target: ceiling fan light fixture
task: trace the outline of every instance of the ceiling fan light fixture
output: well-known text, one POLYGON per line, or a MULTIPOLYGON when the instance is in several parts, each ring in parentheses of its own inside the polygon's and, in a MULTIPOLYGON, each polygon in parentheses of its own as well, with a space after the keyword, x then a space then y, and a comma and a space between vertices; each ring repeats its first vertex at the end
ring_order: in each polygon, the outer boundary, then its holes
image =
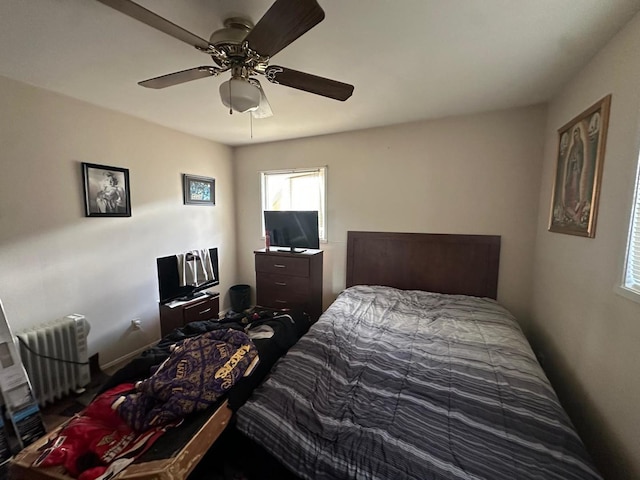
POLYGON ((243 78, 238 77, 234 77, 229 80, 221 84, 219 90, 222 103, 227 107, 241 113, 255 110, 259 107, 261 96, 260 89, 243 78))

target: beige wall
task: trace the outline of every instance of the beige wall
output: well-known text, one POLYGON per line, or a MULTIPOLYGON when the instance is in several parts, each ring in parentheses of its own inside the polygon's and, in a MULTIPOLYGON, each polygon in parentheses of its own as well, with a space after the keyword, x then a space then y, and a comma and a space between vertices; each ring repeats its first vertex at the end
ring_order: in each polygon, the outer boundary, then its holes
POLYGON ((535 254, 532 339, 545 356, 546 369, 565 405, 578 427, 602 471, 608 479, 640 479, 640 305, 616 293, 615 288, 620 282, 640 137, 640 15, 636 17, 551 103, 547 127, 535 254), (595 239, 590 239, 548 232, 547 227, 557 150, 557 129, 610 92, 613 96, 596 233, 595 239))
POLYGON ((532 268, 531 257, 536 225, 531 220, 536 218, 546 109, 539 106, 457 118, 453 118, 291 141, 237 148, 235 152, 235 173, 238 220, 237 228, 239 279, 255 286, 252 250, 263 247, 260 229, 260 196, 259 171, 270 169, 328 165, 328 243, 320 246, 325 250, 324 271, 324 304, 325 308, 345 286, 346 232, 352 230, 480 234, 502 234, 502 258, 500 270, 499 299, 525 322, 527 316, 532 268))
POLYGON ((90 353, 98 352, 103 365, 143 347, 159 338, 155 258, 159 256, 178 253, 188 249, 218 246, 220 252, 221 292, 226 292, 235 279, 235 241, 231 149, 222 146, 0 77, 0 234, 0 295, 13 331, 75 313, 85 314, 91 325, 90 353), (83 206, 81 162, 98 163, 130 169, 132 218, 85 218, 83 206), (216 207, 185 206, 182 201, 181 172, 216 177, 216 207), (141 318, 143 329, 134 332, 130 327, 132 318, 141 318))

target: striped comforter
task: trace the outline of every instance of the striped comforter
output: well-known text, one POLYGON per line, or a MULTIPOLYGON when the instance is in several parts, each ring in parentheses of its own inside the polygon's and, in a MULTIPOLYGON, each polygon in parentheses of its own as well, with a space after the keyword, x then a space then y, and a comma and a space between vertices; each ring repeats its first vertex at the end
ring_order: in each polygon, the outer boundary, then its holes
POLYGON ((238 429, 267 449, 293 472, 306 479, 479 479, 498 480, 543 479, 582 480, 599 478, 582 444, 514 318, 494 300, 378 287, 356 286, 344 291, 310 330, 275 367, 269 379, 238 412, 238 429))

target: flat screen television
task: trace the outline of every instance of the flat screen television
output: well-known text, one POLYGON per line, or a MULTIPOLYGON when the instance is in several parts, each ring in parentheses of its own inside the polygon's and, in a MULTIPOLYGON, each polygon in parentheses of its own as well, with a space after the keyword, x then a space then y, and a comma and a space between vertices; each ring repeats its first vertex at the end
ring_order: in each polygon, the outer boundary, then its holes
POLYGON ((159 296, 159 301, 163 304, 177 299, 186 300, 200 296, 202 291, 219 284, 218 257, 218 253, 217 248, 210 248, 209 252, 211 260, 214 279, 200 284, 196 286, 190 285, 180 285, 180 274, 178 268, 178 259, 177 255, 162 257, 156 259, 158 280, 159 296))
POLYGON ((304 251, 306 249, 319 249, 319 236, 318 215, 318 211, 264 211, 265 227, 270 236, 270 245, 276 247, 285 247, 294 252, 304 251))

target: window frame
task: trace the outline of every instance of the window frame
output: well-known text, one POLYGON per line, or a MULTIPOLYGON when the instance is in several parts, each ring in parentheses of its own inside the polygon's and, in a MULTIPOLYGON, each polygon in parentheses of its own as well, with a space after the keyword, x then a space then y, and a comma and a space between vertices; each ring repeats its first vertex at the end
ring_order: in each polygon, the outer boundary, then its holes
POLYGON ((260 200, 261 208, 260 212, 261 222, 261 238, 265 239, 265 224, 264 220, 265 202, 265 191, 266 177, 269 175, 294 174, 318 172, 323 172, 323 178, 322 187, 323 189, 321 203, 322 212, 320 214, 323 219, 323 225, 322 232, 319 239, 321 243, 328 243, 327 198, 328 170, 328 166, 324 166, 277 169, 264 170, 259 172, 260 184, 260 200))
POLYGON ((634 250, 634 255, 640 262, 640 247, 633 249, 633 242, 640 242, 640 151, 639 151, 632 199, 630 207, 629 223, 624 252, 624 261, 620 285, 615 289, 618 293, 627 298, 636 302, 640 303, 640 278, 638 283, 631 286, 626 282, 628 281, 631 258, 631 251, 634 250))

